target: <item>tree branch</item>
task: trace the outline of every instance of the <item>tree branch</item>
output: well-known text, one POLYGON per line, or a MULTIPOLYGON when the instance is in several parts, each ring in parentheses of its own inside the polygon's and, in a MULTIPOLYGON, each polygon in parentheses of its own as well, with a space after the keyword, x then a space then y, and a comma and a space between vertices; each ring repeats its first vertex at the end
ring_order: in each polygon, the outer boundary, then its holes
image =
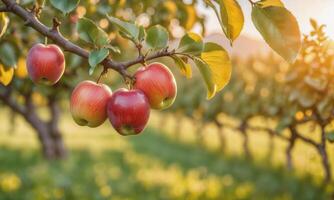
MULTIPOLYGON (((54 24, 51 28, 41 23, 37 18, 33 12, 29 12, 18 4, 17 4, 15 0, 0 0, 7 6, 0 10, 10 12, 18 16, 25 21, 25 25, 26 25, 34 29, 44 36, 52 40, 66 51, 76 54, 84 58, 88 59, 89 55, 88 51, 73 43, 67 39, 60 33, 58 28, 59 24, 55 24, 56 23, 60 23, 54 19, 54 24)), ((161 57, 168 56, 175 54, 175 51, 173 50, 169 52, 167 49, 156 53, 146 58, 145 56, 140 56, 136 59, 132 61, 126 62, 117 62, 110 60, 112 59, 107 58, 101 62, 105 69, 112 69, 119 72, 122 75, 124 75, 124 70, 136 64, 142 63, 146 60, 150 60, 161 57)))
POLYGON ((9 85, 8 87, 4 93, 0 93, 0 100, 5 104, 8 106, 14 111, 22 115, 25 115, 26 113, 26 112, 25 108, 19 105, 16 101, 11 98, 11 88, 9 85))
POLYGON ((0 12, 8 12, 10 10, 6 7, 0 7, 0 12))

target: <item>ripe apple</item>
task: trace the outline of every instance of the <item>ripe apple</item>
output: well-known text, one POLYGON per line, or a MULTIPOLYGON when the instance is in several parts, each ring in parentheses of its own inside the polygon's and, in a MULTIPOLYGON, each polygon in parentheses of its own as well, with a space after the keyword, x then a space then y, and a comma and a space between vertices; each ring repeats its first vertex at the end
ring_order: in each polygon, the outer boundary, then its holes
POLYGON ((74 120, 78 125, 83 126, 96 127, 102 124, 107 118, 107 107, 108 99, 111 97, 112 93, 111 89, 105 84, 100 84, 90 81, 83 81, 76 86, 72 93, 70 103, 70 109, 72 116, 74 120))
POLYGON ((150 106, 146 96, 142 91, 136 89, 128 90, 123 88, 116 91, 109 100, 107 108, 108 114, 109 119, 112 125, 120 134, 125 136, 130 135, 134 135, 138 134, 143 131, 148 121, 150 114, 150 106))
POLYGON ((152 108, 155 109, 163 109, 167 108, 172 105, 176 97, 177 92, 177 88, 175 79, 171 71, 164 65, 160 63, 153 63, 149 65, 142 67, 138 69, 134 76, 135 78, 134 89, 138 89, 143 91, 147 97, 152 108))
POLYGON ((44 82, 48 83, 52 85, 58 82, 64 72, 65 68, 65 60, 64 55, 61 49, 57 45, 53 45, 35 44, 29 51, 27 58, 27 65, 28 73, 30 77, 35 83, 44 82))

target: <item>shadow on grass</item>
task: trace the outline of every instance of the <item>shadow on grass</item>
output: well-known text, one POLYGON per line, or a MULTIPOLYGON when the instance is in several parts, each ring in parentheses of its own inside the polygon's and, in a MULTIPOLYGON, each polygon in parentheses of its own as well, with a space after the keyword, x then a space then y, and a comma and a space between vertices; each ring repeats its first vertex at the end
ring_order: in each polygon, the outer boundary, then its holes
MULTIPOLYGON (((129 138, 125 138, 130 145, 130 149, 114 150, 106 150, 100 153, 96 153, 85 150, 72 150, 70 157, 63 161, 47 162, 41 158, 39 152, 32 150, 22 150, 6 147, 0 147, 0 199, 12 200, 19 199, 74 199, 86 200, 114 199, 141 199, 145 200, 170 199, 254 199, 258 200, 265 199, 296 199, 301 200, 312 199, 326 199, 326 194, 321 188, 312 183, 311 178, 297 178, 281 169, 274 168, 263 163, 252 163, 240 158, 226 157, 204 151, 194 146, 177 143, 157 133, 152 129, 148 129, 145 133, 140 136, 129 138)), ((110 137, 105 139, 114 139, 110 137)))

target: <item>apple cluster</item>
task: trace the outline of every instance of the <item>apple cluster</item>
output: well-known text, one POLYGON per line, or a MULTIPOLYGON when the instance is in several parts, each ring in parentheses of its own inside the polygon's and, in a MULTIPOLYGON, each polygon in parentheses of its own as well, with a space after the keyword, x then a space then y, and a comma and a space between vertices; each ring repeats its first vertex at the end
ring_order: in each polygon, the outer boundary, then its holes
MULTIPOLYGON (((122 135, 135 135, 141 133, 144 129, 149 119, 151 108, 160 110, 165 109, 172 105, 176 97, 177 91, 175 79, 171 71, 164 65, 160 63, 153 63, 139 68, 134 75, 134 81, 129 89, 123 88, 118 89, 113 93, 107 85, 87 80, 80 82, 73 90, 70 101, 70 110, 73 118, 76 123, 81 126, 96 127, 100 126, 108 118, 115 130, 122 135)), ((47 83, 52 85, 58 82, 65 70, 65 60, 64 55, 59 47, 55 45, 50 45, 36 44, 30 49, 27 59, 27 67, 30 78, 36 83, 47 83)))

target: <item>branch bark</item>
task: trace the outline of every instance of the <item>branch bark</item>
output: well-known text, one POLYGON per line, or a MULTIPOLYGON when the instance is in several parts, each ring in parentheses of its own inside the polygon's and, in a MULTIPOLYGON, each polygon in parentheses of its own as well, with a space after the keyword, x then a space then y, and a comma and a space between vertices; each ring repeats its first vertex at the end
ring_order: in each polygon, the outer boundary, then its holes
POLYGON ((0 100, 6 105, 11 108, 12 111, 17 113, 21 115, 25 120, 36 132, 41 145, 41 147, 44 157, 48 159, 54 159, 63 158, 66 156, 66 152, 58 126, 59 112, 57 105, 55 101, 49 103, 49 107, 51 115, 51 118, 50 122, 43 121, 38 115, 35 111, 35 107, 32 101, 30 92, 23 95, 25 102, 24 104, 19 104, 13 97, 13 89, 11 85, 7 86, 4 92, 0 92, 0 100))
POLYGON ((321 157, 324 173, 324 184, 326 184, 330 182, 332 178, 331 168, 328 156, 327 147, 326 134, 325 130, 325 126, 321 126, 321 141, 319 145, 318 146, 318 151, 321 157))
MULTIPOLYGON (((7 6, 0 8, 0 12, 10 12, 18 16, 25 21, 25 25, 26 25, 34 29, 44 36, 52 40, 66 51, 73 53, 82 57, 88 59, 89 55, 88 51, 73 43, 64 37, 59 31, 60 30, 53 27, 48 27, 40 22, 36 16, 34 12, 30 12, 22 7, 18 4, 17 4, 15 0, 0 0, 7 6)), ((126 73, 126 69, 136 64, 139 64, 149 60, 155 59, 161 57, 170 56, 175 54, 175 50, 169 51, 165 49, 154 54, 147 57, 143 56, 138 56, 138 58, 132 61, 126 62, 116 62, 108 58, 107 58, 101 62, 105 69, 112 69, 118 72, 125 77, 126 73)))
POLYGON ((247 159, 252 160, 252 156, 251 151, 249 145, 249 137, 247 131, 248 124, 248 120, 250 118, 248 118, 244 120, 243 120, 240 125, 239 127, 239 131, 243 137, 243 147, 245 155, 247 159))
POLYGON ((294 126, 290 126, 289 128, 290 132, 289 143, 287 148, 286 151, 287 168, 291 171, 293 169, 292 152, 295 146, 296 141, 297 137, 297 133, 298 135, 296 128, 294 126))
POLYGON ((223 154, 225 152, 227 148, 226 145, 227 145, 226 142, 226 138, 224 132, 224 125, 221 123, 216 119, 215 118, 214 122, 216 125, 218 129, 217 132, 219 138, 220 144, 220 150, 223 154))

